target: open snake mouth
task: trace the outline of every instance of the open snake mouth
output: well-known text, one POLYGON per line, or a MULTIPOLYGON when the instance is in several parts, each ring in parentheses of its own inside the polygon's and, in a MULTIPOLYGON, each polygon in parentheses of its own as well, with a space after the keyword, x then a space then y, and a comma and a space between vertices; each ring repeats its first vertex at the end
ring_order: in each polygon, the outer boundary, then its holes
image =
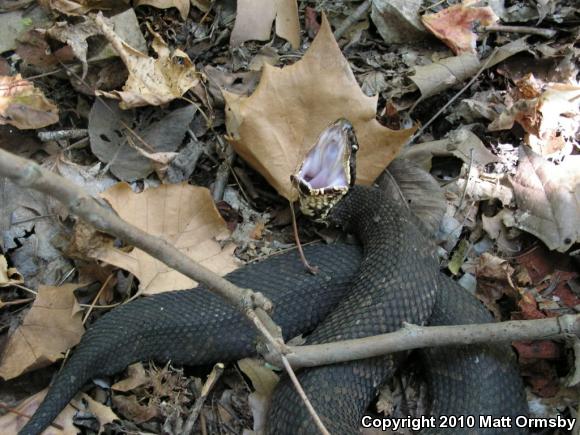
POLYGON ((314 217, 318 220, 324 219, 332 208, 348 191, 349 187, 354 184, 355 174, 355 154, 358 149, 358 145, 352 124, 344 119, 339 119, 324 130, 320 135, 316 143, 308 153, 297 173, 290 178, 298 189, 301 209, 304 214, 314 217))

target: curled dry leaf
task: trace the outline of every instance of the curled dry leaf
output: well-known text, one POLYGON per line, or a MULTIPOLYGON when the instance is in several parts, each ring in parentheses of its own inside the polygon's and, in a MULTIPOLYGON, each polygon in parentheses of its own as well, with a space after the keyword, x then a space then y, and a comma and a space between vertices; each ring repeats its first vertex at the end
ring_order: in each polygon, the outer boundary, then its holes
MULTIPOLYGON (((80 393, 64 408, 53 422, 54 425, 59 425, 62 429, 50 425, 43 433, 43 435, 77 435, 79 432, 79 428, 73 425, 73 419, 79 410, 86 410, 95 415, 100 424, 99 433, 102 433, 104 425, 119 419, 115 413, 108 407, 94 400, 86 394, 80 393)), ((8 413, 0 417, 0 433, 5 434, 17 434, 20 429, 28 422, 28 416, 32 416, 42 402, 48 391, 48 388, 30 397, 19 404, 15 409, 16 413, 8 413)))
POLYGON ((445 9, 437 13, 424 15, 421 19, 426 28, 430 30, 433 34, 448 46, 456 55, 464 53, 476 53, 476 47, 477 35, 472 31, 477 21, 486 27, 498 21, 498 18, 490 7, 471 7, 460 4, 445 9))
POLYGON ((83 67, 82 80, 86 76, 88 69, 87 57, 88 45, 87 38, 100 34, 100 29, 96 24, 93 17, 83 17, 80 23, 73 25, 66 22, 57 22, 52 27, 47 30, 47 34, 52 38, 70 46, 76 58, 81 61, 83 67))
POLYGON ((21 129, 35 129, 45 127, 59 121, 58 109, 52 102, 48 100, 40 90, 34 87, 33 83, 23 79, 19 73, 15 76, 0 76, 0 125, 4 125, 8 124, 21 129))
POLYGON ((273 21, 276 19, 276 34, 291 43, 293 49, 298 49, 300 42, 300 29, 297 4, 296 0, 237 0, 237 11, 235 24, 231 34, 230 45, 235 46, 249 40, 269 40, 273 21))
POLYGON ((139 387, 151 383, 150 378, 144 367, 141 362, 130 365, 127 370, 128 377, 116 383, 112 386, 112 390, 123 392, 127 392, 135 389, 139 387))
POLYGON ((364 95, 332 34, 328 20, 324 16, 321 29, 303 59, 283 69, 265 65, 259 85, 251 97, 242 97, 224 91, 226 103, 226 122, 230 140, 236 151, 268 180, 282 195, 291 200, 296 199, 296 193, 291 186, 290 175, 294 173, 322 130, 337 119, 342 117, 347 119, 354 125, 360 146, 357 164, 357 177, 359 182, 370 184, 397 154, 402 146, 412 133, 413 129, 395 131, 382 126, 375 118, 377 98, 364 95))
POLYGON ((457 56, 446 58, 428 65, 419 65, 414 68, 415 74, 409 77, 420 90, 422 98, 426 98, 442 92, 450 88, 471 78, 481 69, 482 65, 486 65, 486 68, 490 68, 515 54, 526 50, 529 48, 525 37, 508 43, 502 46, 488 58, 480 62, 475 54, 471 53, 464 53, 457 56))
MULTIPOLYGON (((233 253, 235 246, 230 244, 222 248, 216 239, 222 239, 230 235, 226 225, 216 209, 209 191, 205 188, 183 184, 165 185, 137 194, 132 192, 128 184, 120 183, 106 191, 103 196, 123 219, 152 235, 163 238, 189 257, 221 275, 228 273, 237 267, 233 253)), ((135 248, 130 252, 107 246, 88 254, 92 257, 129 271, 140 280, 140 287, 144 294, 152 294, 172 290, 188 289, 194 286, 195 282, 157 260, 139 249, 135 248)))
POLYGON ((161 105, 180 97, 191 88, 198 84, 199 78, 194 65, 186 53, 177 49, 172 52, 159 34, 149 29, 153 37, 152 47, 157 52, 157 58, 150 57, 127 45, 109 26, 100 12, 95 19, 105 36, 119 55, 129 71, 129 77, 122 90, 109 92, 97 91, 96 94, 121 100, 120 107, 125 109, 149 105, 161 105))
POLYGON ((559 166, 536 154, 526 146, 520 146, 519 166, 516 174, 511 181, 513 186, 517 208, 515 212, 504 217, 504 224, 516 227, 533 234, 545 243, 549 249, 564 252, 573 244, 580 240, 580 185, 580 155, 568 156, 559 166))
POLYGON ((465 163, 482 167, 492 162, 498 161, 498 158, 486 148, 482 141, 472 132, 464 127, 450 132, 445 139, 417 144, 411 146, 404 149, 400 157, 413 161, 418 165, 427 171, 430 171, 433 157, 438 156, 447 156, 451 155, 461 160, 465 163))
POLYGON ((578 103, 580 96, 580 86, 561 83, 552 83, 544 85, 532 76, 528 75, 517 83, 520 98, 507 110, 503 112, 489 125, 488 130, 493 131, 511 129, 516 121, 526 132, 526 142, 535 152, 545 156, 561 152, 568 155, 571 151, 580 120, 580 107, 578 103))
POLYGON ((81 313, 73 314, 75 299, 73 292, 79 285, 67 284, 60 287, 40 287, 36 298, 30 310, 25 316, 21 324, 10 333, 0 364, 0 378, 11 379, 25 372, 47 366, 58 359, 62 358, 64 352, 78 343, 84 331, 82 323, 81 313))
POLYGON ((14 284, 21 284, 25 281, 22 276, 16 268, 9 267, 5 256, 0 254, 0 287, 5 287, 10 286, 14 284))
POLYGON ((272 369, 265 367, 264 363, 254 358, 245 358, 237 362, 240 369, 250 380, 255 391, 248 398, 250 407, 254 418, 254 430, 258 433, 263 433, 266 426, 267 409, 271 400, 271 396, 280 378, 272 369))
POLYGON ((135 7, 143 5, 148 5, 160 9, 167 9, 173 7, 177 8, 183 20, 186 20, 189 14, 190 4, 190 0, 136 0, 135 7))

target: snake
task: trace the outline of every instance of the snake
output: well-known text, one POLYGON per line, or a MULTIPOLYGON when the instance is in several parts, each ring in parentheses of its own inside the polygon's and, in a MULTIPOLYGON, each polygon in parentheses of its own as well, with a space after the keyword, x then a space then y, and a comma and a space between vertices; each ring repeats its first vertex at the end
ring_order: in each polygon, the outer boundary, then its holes
MULTIPOLYGON (((306 215, 354 234, 360 245, 340 244, 305 246, 305 256, 319 269, 315 275, 306 272, 296 253, 283 254, 239 269, 225 276, 235 285, 262 293, 274 303, 272 318, 281 328, 286 340, 301 334, 306 336, 306 344, 313 344, 365 337, 396 331, 406 322, 418 325, 446 325, 490 322, 494 319, 475 297, 439 271, 439 267, 430 242, 419 222, 407 209, 375 187, 355 185, 357 141, 353 126, 341 118, 323 131, 292 180, 300 193, 301 210, 306 215)), ((96 377, 114 375, 136 361, 153 361, 192 366, 234 361, 256 354, 257 332, 245 316, 201 284, 195 289, 168 292, 136 300, 112 310, 89 327, 69 359, 50 385, 48 393, 35 413, 20 431, 20 435, 40 434, 87 382, 96 377)), ((523 384, 518 372, 514 353, 509 343, 425 348, 419 352, 428 389, 428 404, 425 413, 435 418, 436 425, 422 428, 421 433, 470 434, 527 433, 525 428, 493 428, 481 423, 479 416, 514 417, 528 413, 523 384)), ((373 358, 302 369, 297 372, 298 379, 325 427, 332 434, 354 434, 359 432, 362 419, 384 383, 407 361, 408 353, 403 352, 373 358)), ((287 378, 283 378, 275 390, 267 417, 266 432, 270 434, 315 434, 319 431, 303 401, 287 378)))

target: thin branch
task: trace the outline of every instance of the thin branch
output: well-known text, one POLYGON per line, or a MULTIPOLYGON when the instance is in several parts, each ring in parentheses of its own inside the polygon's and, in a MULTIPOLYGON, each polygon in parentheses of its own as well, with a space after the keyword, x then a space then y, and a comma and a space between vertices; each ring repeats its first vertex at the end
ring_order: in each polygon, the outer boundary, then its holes
POLYGON ((344 20, 336 30, 334 33, 335 40, 339 40, 344 34, 348 29, 361 19, 364 14, 370 9, 371 5, 371 0, 365 0, 355 11, 344 20))
POLYGON ((286 357, 282 354, 281 358, 283 365, 287 372, 298 394, 302 399, 315 423, 320 432, 324 435, 331 435, 325 427, 322 421, 316 412, 310 401, 306 395, 295 374, 289 362, 286 357))
POLYGON ((38 137, 41 141, 45 142, 50 141, 55 141, 69 139, 79 139, 88 136, 88 129, 71 129, 69 130, 47 131, 38 132, 38 137))
POLYGON ((402 329, 392 333, 357 339, 347 340, 324 344, 300 346, 289 346, 291 352, 285 355, 293 368, 306 367, 311 367, 374 357, 396 352, 426 347, 436 347, 454 345, 464 345, 493 342, 508 342, 516 340, 528 340, 549 339, 565 336, 580 336, 580 314, 573 315, 569 314, 558 317, 535 320, 510 321, 497 323, 424 327, 405 323, 402 329))
POLYGON ((0 176, 8 177, 18 185, 34 189, 51 196, 63 203, 73 213, 91 224, 100 231, 110 234, 148 253, 168 266, 201 283, 243 312, 252 322, 258 331, 279 351, 284 350, 278 341, 274 340, 253 310, 263 310, 268 313, 272 308, 272 304, 263 294, 246 289, 241 289, 203 266, 193 261, 163 239, 153 236, 126 222, 106 206, 102 204, 79 187, 59 175, 50 172, 31 161, 17 156, 0 148, 0 176))
POLYGON ((557 34, 557 30, 542 28, 526 26, 513 26, 494 24, 496 25, 490 25, 483 28, 486 31, 516 33, 525 34, 529 34, 541 36, 547 38, 552 38, 557 34))

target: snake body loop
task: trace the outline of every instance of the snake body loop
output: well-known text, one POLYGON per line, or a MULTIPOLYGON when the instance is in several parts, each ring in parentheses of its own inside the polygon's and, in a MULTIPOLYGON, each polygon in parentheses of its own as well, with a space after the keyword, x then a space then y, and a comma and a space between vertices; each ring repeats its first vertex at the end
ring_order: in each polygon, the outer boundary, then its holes
MULTIPOLYGON (((323 131, 317 143, 309 153, 294 180, 301 195, 301 207, 304 213, 354 232, 363 247, 362 259, 357 250, 343 245, 307 249, 308 258, 321 269, 317 276, 307 275, 294 256, 282 256, 233 272, 227 278, 240 287, 262 292, 274 302, 276 309, 273 320, 281 326, 286 338, 313 331, 307 340, 311 344, 359 338, 395 331, 405 322, 416 324, 446 324, 490 321, 489 315, 474 299, 438 272, 438 265, 421 227, 405 207, 390 200, 380 189, 354 186, 354 155, 358 147, 352 125, 347 120, 338 120, 323 131)), ((49 424, 82 386, 93 377, 117 373, 133 362, 148 360, 193 365, 231 361, 254 354, 256 335, 247 319, 209 291, 199 288, 187 291, 166 293, 133 302, 110 312, 88 330, 71 359, 57 376, 41 406, 20 433, 24 435, 38 434, 49 424)), ((511 350, 506 346, 480 346, 469 348, 459 347, 425 350, 422 357, 426 363, 431 396, 431 413, 436 416, 451 415, 515 416, 527 413, 523 389, 515 367, 511 350), (479 378, 485 373, 485 383, 479 378)), ((307 369, 299 373, 299 380, 325 425, 335 435, 358 433, 362 417, 383 382, 390 377, 405 354, 398 354, 307 369)), ((266 429, 271 434, 315 434, 317 430, 302 401, 286 380, 276 389, 266 429)), ((429 428, 430 433, 498 433, 502 430, 474 427, 467 432, 462 428, 429 428)))
MULTIPOLYGON (((315 329, 307 341, 315 343, 366 336, 398 329, 402 322, 444 324, 490 321, 489 314, 473 297, 437 272, 437 266, 421 233, 404 210, 375 193, 373 189, 357 187, 339 203, 330 218, 354 231, 365 247, 362 256, 356 248, 348 245, 314 246, 306 249, 307 257, 321 269, 316 277, 306 273, 294 252, 234 271, 227 277, 235 284, 262 292, 273 301, 276 307, 273 318, 282 328, 286 339, 315 329)), ((82 386, 92 378, 117 373, 133 362, 150 360, 190 365, 232 361, 255 354, 256 333, 245 317, 214 294, 202 288, 166 293, 135 301, 111 311, 96 322, 86 333, 71 358, 56 377, 39 409, 21 431, 21 435, 39 434, 46 428, 82 386)), ((430 388, 431 412, 435 415, 521 415, 527 412, 523 390, 509 346, 477 346, 473 347, 438 348, 424 352, 430 388)), ((402 356, 389 356, 304 370, 299 373, 300 381, 326 425, 335 434, 356 433, 362 416, 378 387, 394 370, 402 356)), ((317 433, 305 408, 287 381, 283 381, 275 393, 268 429, 271 434, 317 433)), ((472 433, 502 433, 499 429, 474 429, 472 433)), ((471 433, 453 430, 449 433, 471 433)))

